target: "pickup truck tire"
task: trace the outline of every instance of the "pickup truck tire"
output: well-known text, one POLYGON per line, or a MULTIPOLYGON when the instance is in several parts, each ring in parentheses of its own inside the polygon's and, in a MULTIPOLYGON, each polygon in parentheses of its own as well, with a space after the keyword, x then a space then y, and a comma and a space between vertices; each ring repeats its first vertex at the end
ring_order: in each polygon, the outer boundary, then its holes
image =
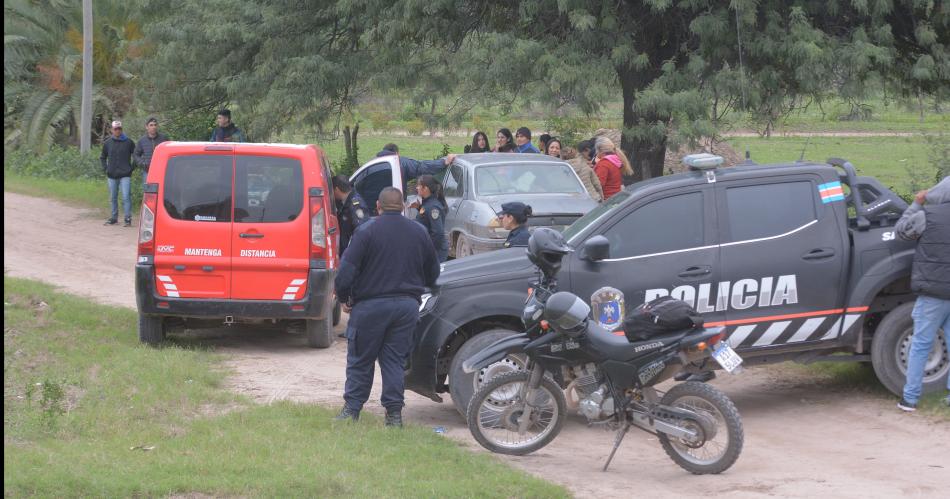
POLYGON ((334 340, 332 318, 318 320, 306 320, 306 332, 308 344, 311 348, 327 348, 331 346, 334 340))
MULTIPOLYGON (((877 327, 872 340, 871 354, 873 367, 878 378, 885 387, 896 395, 901 396, 906 379, 907 356, 913 331, 913 320, 911 315, 915 302, 909 302, 901 305, 889 312, 877 327)), ((934 347, 938 352, 932 351, 924 375, 922 392, 925 394, 935 392, 945 388, 945 379, 950 366, 947 351, 948 345, 944 344, 944 336, 938 332, 934 347)))
POLYGON ((465 373, 462 367, 463 362, 489 345, 507 336, 518 334, 514 331, 500 328, 488 330, 476 335, 465 342, 451 360, 449 375, 449 389, 452 400, 456 408, 462 416, 466 417, 469 404, 476 390, 498 375, 503 373, 519 371, 524 369, 524 357, 510 356, 475 373, 465 373))
POLYGON ((165 338, 165 329, 164 318, 161 316, 147 315, 139 313, 139 321, 138 330, 140 342, 152 346, 156 346, 162 342, 165 338))

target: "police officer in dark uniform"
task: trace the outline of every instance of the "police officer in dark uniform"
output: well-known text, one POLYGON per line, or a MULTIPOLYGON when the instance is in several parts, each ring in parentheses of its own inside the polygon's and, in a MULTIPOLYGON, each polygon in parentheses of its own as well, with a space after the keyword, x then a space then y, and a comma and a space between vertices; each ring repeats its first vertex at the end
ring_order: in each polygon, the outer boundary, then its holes
POLYGON ((502 211, 498 216, 503 228, 510 230, 504 246, 505 248, 516 247, 527 247, 530 236, 527 219, 532 213, 532 209, 530 206, 520 202, 511 202, 502 204, 502 211))
POLYGON ((422 175, 417 180, 416 190, 422 200, 416 220, 424 226, 431 238, 440 262, 446 261, 448 257, 448 245, 444 227, 444 218, 447 206, 442 190, 441 184, 431 175, 422 175))
POLYGON ((335 282, 336 293, 350 315, 346 331, 347 343, 347 362, 344 398, 345 404, 336 420, 357 420, 364 403, 368 400, 373 383, 375 362, 379 362, 382 378, 381 404, 386 408, 386 426, 402 426, 401 411, 404 405, 404 367, 412 346, 412 335, 417 323, 421 296, 425 288, 434 286, 440 272, 440 266, 430 239, 423 227, 402 215, 403 195, 398 189, 387 187, 381 191, 377 206, 380 215, 368 221, 354 233, 348 250, 343 256, 335 282))
POLYGON ((369 207, 359 194, 354 190, 346 177, 342 175, 332 177, 333 192, 337 207, 337 214, 339 218, 340 242, 340 256, 345 251, 353 234, 357 227, 368 219, 371 213, 369 207))

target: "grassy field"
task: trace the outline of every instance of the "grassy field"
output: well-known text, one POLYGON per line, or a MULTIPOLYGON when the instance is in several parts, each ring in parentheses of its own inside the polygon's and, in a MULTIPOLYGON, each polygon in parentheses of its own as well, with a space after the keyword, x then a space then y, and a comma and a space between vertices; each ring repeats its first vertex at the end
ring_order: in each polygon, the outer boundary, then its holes
POLYGON ((222 389, 221 356, 198 348, 170 345, 159 350, 140 346, 135 334, 136 316, 133 311, 93 304, 85 300, 56 292, 48 286, 25 280, 4 278, 4 496, 91 497, 194 495, 257 497, 565 497, 566 490, 511 469, 489 455, 472 453, 428 428, 410 426, 402 430, 388 430, 372 415, 355 425, 331 423, 332 411, 325 407, 284 403, 260 407, 222 389))
POLYGON ((928 184, 919 188, 928 187, 933 184, 935 171, 931 165, 933 151, 929 142, 922 136, 903 137, 810 137, 732 138, 727 141, 741 155, 748 146, 753 160, 759 163, 787 162, 798 160, 804 148, 804 159, 823 161, 831 157, 839 157, 849 160, 856 168, 859 174, 874 176, 886 186, 895 188, 902 193, 911 192, 914 175, 926 176, 928 184))

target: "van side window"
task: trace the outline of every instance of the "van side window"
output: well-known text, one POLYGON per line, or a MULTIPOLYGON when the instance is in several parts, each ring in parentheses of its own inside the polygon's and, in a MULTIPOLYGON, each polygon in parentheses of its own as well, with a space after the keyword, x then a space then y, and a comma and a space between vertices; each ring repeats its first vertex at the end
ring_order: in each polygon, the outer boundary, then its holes
POLYGON ((816 219, 815 198, 816 189, 810 181, 798 181, 781 183, 727 187, 726 198, 729 220, 729 233, 722 242, 731 242, 751 240, 783 234, 800 227, 816 219))
POLYGON ((625 258, 699 247, 704 245, 704 228, 703 193, 693 192, 656 200, 641 206, 608 229, 603 235, 610 241, 610 258, 625 258))
POLYGON ((231 203, 232 165, 233 157, 229 155, 195 155, 193 156, 174 156, 169 159, 165 175, 163 201, 165 210, 173 219, 201 222, 231 222, 231 203))
POLYGON ((235 162, 235 221, 246 223, 277 223, 295 220, 300 214, 303 208, 303 185, 301 160, 281 157, 237 155, 235 162))

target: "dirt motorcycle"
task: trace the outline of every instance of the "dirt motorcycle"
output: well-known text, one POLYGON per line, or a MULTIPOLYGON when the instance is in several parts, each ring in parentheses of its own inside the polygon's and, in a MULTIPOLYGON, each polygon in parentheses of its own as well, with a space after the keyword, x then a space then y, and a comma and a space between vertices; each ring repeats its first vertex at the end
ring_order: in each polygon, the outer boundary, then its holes
POLYGON ((591 308, 574 294, 557 291, 556 277, 563 256, 571 250, 559 232, 539 227, 529 240, 528 256, 539 269, 539 277, 530 291, 523 310, 524 333, 501 339, 468 359, 462 366, 467 373, 477 371, 512 354, 527 357, 526 369, 497 376, 481 387, 471 399, 467 413, 469 429, 479 443, 492 452, 515 455, 529 454, 549 444, 563 428, 567 410, 566 392, 572 394, 577 410, 593 424, 617 431, 613 447, 604 466, 605 472, 629 429, 635 427, 656 435, 670 458, 687 471, 696 474, 722 473, 736 462, 743 445, 743 426, 736 407, 725 394, 706 383, 692 380, 677 384, 663 394, 654 386, 668 379, 699 379, 710 372, 712 359, 729 372, 740 370, 741 358, 728 346, 723 328, 694 328, 675 331, 634 343, 605 329, 589 318, 591 308))

